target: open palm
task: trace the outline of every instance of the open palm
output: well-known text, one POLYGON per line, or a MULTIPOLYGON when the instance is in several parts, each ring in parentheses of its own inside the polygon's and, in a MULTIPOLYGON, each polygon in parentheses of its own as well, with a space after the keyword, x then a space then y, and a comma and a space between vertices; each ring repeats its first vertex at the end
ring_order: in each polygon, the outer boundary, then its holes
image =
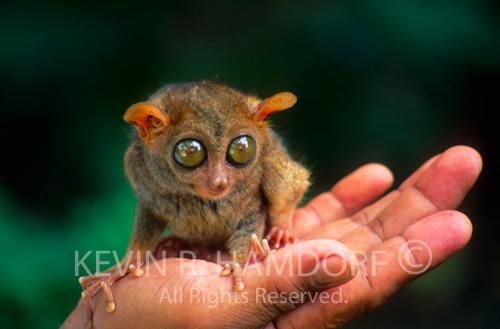
MULTIPOLYGON (((464 214, 451 210, 458 206, 479 175, 482 165, 479 153, 467 147, 459 146, 450 149, 426 162, 398 188, 375 202, 391 185, 393 179, 389 170, 382 165, 372 164, 361 167, 335 185, 331 191, 319 195, 304 207, 296 210, 293 225, 294 233, 301 241, 279 250, 260 262, 246 266, 244 274, 245 292, 234 294, 232 277, 220 277, 221 265, 208 261, 171 258, 158 260, 160 267, 150 266, 146 275, 137 279, 129 275, 112 286, 117 307, 114 313, 106 313, 106 299, 101 292, 94 299, 94 328, 133 328, 242 327, 298 328, 305 327, 339 327, 380 305, 402 286, 442 263, 466 244, 472 232, 471 222, 464 214)), ((81 301, 75 310, 66 321, 62 328, 79 328, 85 325, 85 312, 81 301)))

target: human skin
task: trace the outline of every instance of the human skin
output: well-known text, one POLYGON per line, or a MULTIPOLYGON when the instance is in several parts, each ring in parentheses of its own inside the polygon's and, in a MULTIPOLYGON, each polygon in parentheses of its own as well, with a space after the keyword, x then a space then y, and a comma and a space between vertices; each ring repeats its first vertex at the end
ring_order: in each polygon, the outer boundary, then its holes
MULTIPOLYGON (((427 161, 395 190, 380 198, 393 182, 392 173, 380 164, 368 164, 358 169, 336 184, 331 190, 316 197, 305 206, 296 210, 293 221, 293 232, 301 241, 273 253, 263 261, 246 266, 244 274, 245 294, 239 297, 233 291, 232 277, 220 277, 222 266, 211 262, 173 258, 157 260, 168 274, 164 275, 154 266, 150 267, 149 274, 139 278, 128 276, 114 284, 112 288, 117 307, 111 315, 106 312, 106 298, 101 292, 94 297, 94 328, 193 328, 198 327, 265 328, 340 327, 376 308, 403 286, 441 264, 468 243, 472 232, 472 226, 467 216, 455 210, 473 185, 482 169, 481 157, 474 149, 458 145, 427 161), (323 291, 329 296, 342 295, 342 302, 332 298, 320 301, 298 300, 293 297, 302 292, 314 293, 323 291), (193 291, 202 292, 201 296, 226 296, 225 300, 214 305, 207 299, 193 297, 193 291), (417 249, 406 242, 416 240, 429 247, 417 249), (274 292, 286 298, 277 300, 272 298, 274 292), (283 263, 287 270, 280 275, 279 270, 283 263), (405 267, 414 271, 423 273, 411 274, 405 267), (319 270, 313 271, 320 261, 319 270), (172 301, 175 292, 178 300, 172 301), (310 275, 298 275, 304 273, 314 272, 310 275), (170 302, 165 297, 167 292, 170 302)), ((62 327, 67 328, 83 328, 85 323, 85 311, 81 300, 62 327)))

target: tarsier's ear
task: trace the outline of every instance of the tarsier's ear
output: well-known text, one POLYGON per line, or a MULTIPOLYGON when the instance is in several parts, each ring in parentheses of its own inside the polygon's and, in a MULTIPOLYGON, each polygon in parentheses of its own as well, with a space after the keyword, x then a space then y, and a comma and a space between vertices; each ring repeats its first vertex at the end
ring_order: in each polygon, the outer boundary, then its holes
POLYGON ((169 115, 152 104, 142 102, 130 106, 123 117, 125 121, 133 124, 137 129, 141 138, 144 139, 147 145, 151 145, 154 139, 164 134, 166 128, 169 124, 171 120, 169 115))
POLYGON ((293 106, 296 102, 297 98, 294 94, 287 92, 282 92, 284 93, 279 93, 271 97, 266 99, 261 102, 253 102, 249 107, 254 121, 264 121, 268 119, 270 115, 276 112, 284 110, 289 108, 293 106))

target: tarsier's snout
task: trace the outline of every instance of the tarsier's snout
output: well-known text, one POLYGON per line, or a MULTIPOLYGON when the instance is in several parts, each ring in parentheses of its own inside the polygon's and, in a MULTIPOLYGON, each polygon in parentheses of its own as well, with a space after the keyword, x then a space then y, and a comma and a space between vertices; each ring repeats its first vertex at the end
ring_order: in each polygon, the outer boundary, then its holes
POLYGON ((200 183, 196 188, 197 193, 204 198, 209 199, 214 199, 221 198, 225 196, 229 193, 230 189, 230 184, 228 176, 224 172, 219 172, 214 175, 210 176, 206 181, 200 183))
POLYGON ((226 189, 228 185, 228 181, 226 175, 220 174, 212 179, 210 182, 210 187, 215 190, 220 191, 222 191, 226 189))

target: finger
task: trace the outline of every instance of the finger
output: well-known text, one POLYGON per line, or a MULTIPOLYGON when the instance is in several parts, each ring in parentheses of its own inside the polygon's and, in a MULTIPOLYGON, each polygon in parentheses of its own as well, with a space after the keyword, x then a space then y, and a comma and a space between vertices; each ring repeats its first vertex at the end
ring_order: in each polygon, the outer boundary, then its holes
POLYGON ((377 298, 384 299, 390 296, 393 289, 398 288, 433 269, 465 246, 468 242, 472 233, 472 225, 469 219, 462 213, 451 210, 446 210, 431 215, 406 228, 400 236, 395 236, 378 246, 370 253, 365 268, 368 282, 377 298), (374 257, 377 251, 382 252, 376 261, 374 257))
POLYGON ((375 308, 392 295, 402 286, 439 265, 467 244, 470 238, 472 230, 471 223, 465 215, 454 211, 443 211, 432 215, 408 227, 401 236, 391 238, 374 248, 367 256, 367 262, 361 264, 356 278, 344 285, 328 290, 332 298, 325 298, 326 303, 309 301, 292 313, 285 314, 275 321, 276 327, 340 327, 354 318, 364 314, 375 308))
POLYGON ((246 268, 244 279, 245 283, 246 302, 237 304, 233 312, 235 316, 235 323, 228 323, 233 327, 256 327, 263 326, 283 314, 294 310, 317 292, 337 286, 352 279, 357 267, 356 260, 350 249, 340 243, 330 240, 316 240, 314 241, 300 242, 277 251, 260 263, 251 265, 246 268))
POLYGON ((370 225, 382 240, 399 235, 404 229, 418 220, 438 211, 449 209, 455 209, 461 202, 476 180, 482 168, 482 163, 480 155, 470 147, 458 146, 447 150, 430 165, 417 180, 414 185, 403 190, 398 198, 382 211, 373 221, 374 223, 370 225))
POLYGON ((422 174, 424 172, 433 164, 440 155, 437 155, 428 160, 422 165, 409 177, 399 186, 398 190, 403 190, 408 187, 413 185, 422 174))
POLYGON ((457 207, 476 180, 481 170, 482 164, 479 154, 473 149, 461 146, 452 148, 445 152, 423 172, 414 185, 407 188, 400 193, 398 197, 373 218, 364 218, 366 224, 346 234, 339 240, 349 246, 353 251, 367 251, 383 241, 398 235, 410 225, 423 218, 438 211, 457 207))
POLYGON ((351 217, 349 217, 335 221, 325 226, 318 230, 316 230, 303 237, 304 240, 323 239, 330 238, 328 239, 339 240, 348 233, 357 229, 364 225, 377 215, 386 207, 399 196, 399 191, 393 191, 376 202, 360 211, 351 217))
POLYGON ((355 275, 357 267, 356 259, 345 245, 331 240, 318 240, 298 243, 282 249, 268 256, 264 261, 244 267, 243 273, 244 291, 240 293, 233 293, 233 276, 223 277, 219 276, 222 266, 198 260, 176 259, 162 259, 158 261, 160 269, 154 265, 140 278, 124 278, 117 287, 113 286, 117 308, 111 316, 98 309, 105 300, 99 294, 93 304, 97 311, 94 316, 94 322, 112 327, 116 323, 130 321, 130 314, 141 314, 140 328, 153 328, 166 319, 178 318, 178 314, 196 312, 203 315, 202 319, 192 316, 183 318, 182 327, 206 326, 211 323, 234 328, 259 327, 268 323, 278 316, 294 309, 308 298, 307 292, 311 293, 330 288, 348 281, 355 275))
POLYGON ((293 224, 294 232, 298 237, 303 236, 317 228, 334 221, 348 216, 377 199, 392 185, 393 179, 392 173, 385 166, 378 164, 369 164, 361 167, 340 181, 333 187, 331 191, 321 194, 315 198, 304 207, 296 211, 293 224))

